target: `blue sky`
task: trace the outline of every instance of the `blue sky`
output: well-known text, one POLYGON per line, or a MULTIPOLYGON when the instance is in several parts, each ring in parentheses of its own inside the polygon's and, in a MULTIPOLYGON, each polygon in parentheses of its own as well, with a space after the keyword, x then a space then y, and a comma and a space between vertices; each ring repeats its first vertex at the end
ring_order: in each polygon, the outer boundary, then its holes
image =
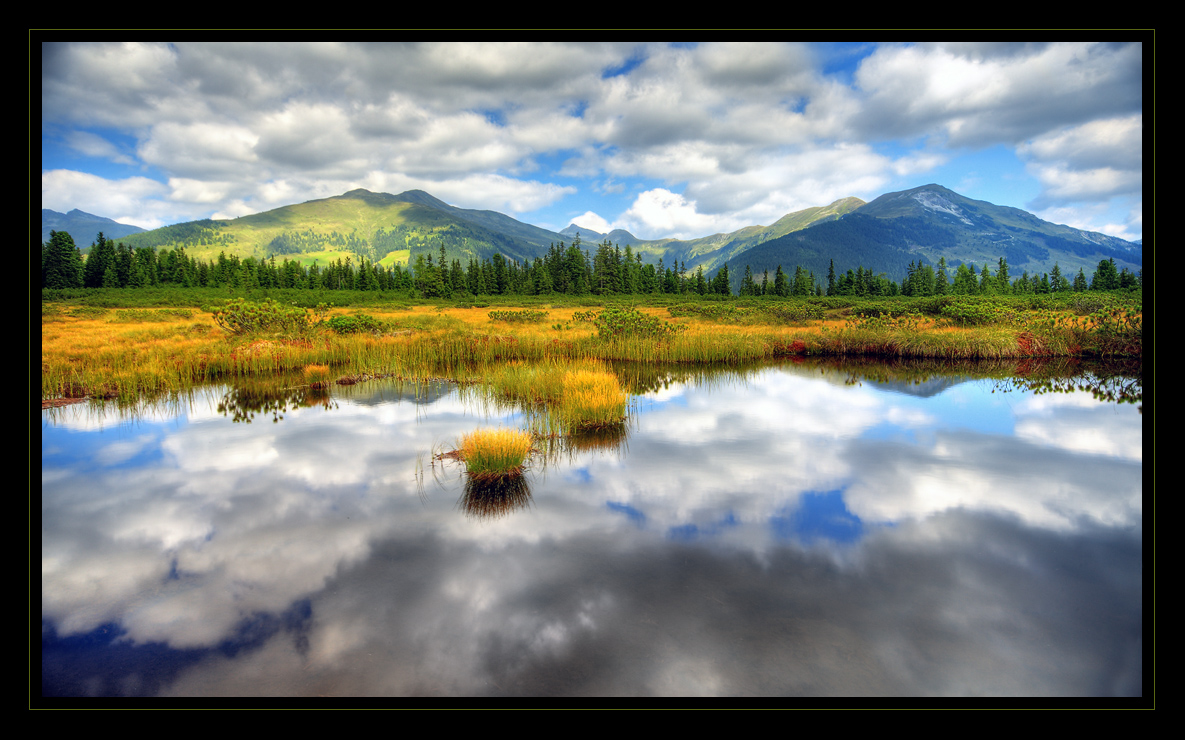
POLYGON ((42 207, 64 212, 75 208, 147 228, 202 218, 232 218, 361 188, 392 193, 418 188, 459 207, 495 210, 555 231, 574 223, 599 231, 622 227, 641 238, 693 238, 774 221, 791 212, 853 195, 865 199, 934 182, 969 197, 1028 210, 1047 220, 1134 240, 1142 238, 1142 134, 1143 46, 1141 42, 841 43, 491 43, 469 44, 178 42, 42 43, 42 207))

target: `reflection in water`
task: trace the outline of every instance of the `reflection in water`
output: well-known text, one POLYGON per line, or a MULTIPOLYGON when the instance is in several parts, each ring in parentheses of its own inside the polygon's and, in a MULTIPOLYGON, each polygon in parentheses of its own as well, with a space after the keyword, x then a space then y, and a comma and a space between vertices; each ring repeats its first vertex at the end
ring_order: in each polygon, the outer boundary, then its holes
MULTIPOLYGON (((589 453, 612 454, 622 458, 628 453, 628 441, 630 426, 630 419, 619 424, 584 430, 569 434, 540 435, 535 438, 535 453, 543 462, 545 467, 571 463, 580 456, 589 453)), ((636 416, 632 419, 636 424, 636 416)))
POLYGON ((224 416, 230 416, 234 423, 251 423, 257 414, 271 414, 273 423, 278 423, 290 409, 318 406, 326 410, 338 408, 337 404, 331 400, 329 390, 322 388, 313 388, 307 385, 291 387, 280 387, 273 383, 257 383, 242 383, 228 388, 218 404, 218 411, 224 416))
POLYGON ((477 519, 495 519, 507 516, 517 510, 527 508, 531 502, 531 491, 525 475, 520 474, 476 480, 466 475, 463 493, 457 505, 470 516, 477 519))
POLYGON ((1044 365, 1014 382, 1000 366, 873 366, 807 362, 758 368, 646 370, 623 382, 645 391, 627 425, 599 435, 545 439, 522 486, 472 488, 450 470, 421 486, 430 455, 477 425, 528 426, 528 409, 482 407, 447 387, 413 393, 385 380, 331 389, 332 415, 291 391, 267 401, 217 387, 144 410, 133 421, 114 403, 43 411, 41 516, 42 692, 45 696, 200 695, 684 695, 1129 696, 1142 694, 1142 423, 1138 410, 1078 386, 1114 383, 1139 396, 1138 376, 1082 367, 1063 377, 1044 365), (239 413, 283 414, 285 424, 234 424, 239 413), (1056 394, 1026 382, 1061 377, 1056 394))

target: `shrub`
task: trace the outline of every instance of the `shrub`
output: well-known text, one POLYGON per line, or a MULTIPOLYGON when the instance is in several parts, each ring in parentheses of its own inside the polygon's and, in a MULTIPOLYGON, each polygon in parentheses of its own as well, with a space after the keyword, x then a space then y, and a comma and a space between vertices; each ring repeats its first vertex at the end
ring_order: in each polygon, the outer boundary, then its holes
POLYGON ((594 323, 598 331, 598 337, 602 339, 619 339, 629 337, 639 337, 657 339, 670 338, 686 330, 685 326, 672 324, 641 313, 632 307, 609 306, 596 316, 594 323))
POLYGON ((284 306, 273 300, 266 300, 259 302, 250 302, 242 298, 228 300, 224 306, 210 309, 217 324, 230 334, 243 335, 259 333, 303 333, 323 322, 328 311, 326 304, 320 304, 314 309, 308 310, 294 306, 284 306))
POLYGON ((547 319, 548 315, 548 311, 523 309, 518 311, 510 310, 497 310, 491 311, 487 314, 491 320, 508 322, 527 323, 541 322, 547 319))
POLYGON ((380 333, 387 327, 383 322, 367 314, 360 313, 346 316, 336 316, 328 319, 324 322, 325 326, 338 334, 373 333, 380 333))

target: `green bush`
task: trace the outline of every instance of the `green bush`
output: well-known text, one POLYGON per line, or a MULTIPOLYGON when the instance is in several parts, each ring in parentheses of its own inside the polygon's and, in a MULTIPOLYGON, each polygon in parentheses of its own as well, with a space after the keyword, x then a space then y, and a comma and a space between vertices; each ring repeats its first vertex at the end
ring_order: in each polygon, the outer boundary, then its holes
POLYGON ((548 311, 538 310, 522 309, 524 310, 497 310, 491 311, 487 314, 491 320, 519 323, 534 323, 543 321, 548 318, 548 311))
POLYGON ((593 322, 597 328, 599 339, 617 339, 629 337, 640 337, 656 339, 670 338, 686 330, 685 326, 672 324, 641 313, 632 307, 610 306, 599 313, 593 322))
POLYGON ((216 323, 228 333, 242 335, 261 333, 292 334, 304 333, 324 322, 328 310, 327 304, 319 304, 316 308, 309 310, 295 306, 284 306, 273 300, 266 300, 259 302, 250 302, 243 298, 227 300, 224 306, 209 309, 216 323))
POLYGON ((327 319, 323 324, 328 328, 338 334, 375 333, 380 333, 386 329, 385 323, 367 314, 360 313, 355 315, 337 316, 327 319))

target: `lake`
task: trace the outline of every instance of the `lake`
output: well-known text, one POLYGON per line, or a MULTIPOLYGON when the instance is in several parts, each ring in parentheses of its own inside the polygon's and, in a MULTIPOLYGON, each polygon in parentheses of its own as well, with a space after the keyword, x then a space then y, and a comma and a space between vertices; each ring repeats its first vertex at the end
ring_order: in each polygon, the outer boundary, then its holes
POLYGON ((444 383, 408 386, 384 379, 334 389, 326 396, 214 386, 132 411, 109 404, 81 404, 42 411, 42 696, 902 696, 1138 696, 1142 694, 1143 552, 1142 407, 1099 392, 1140 381, 1083 375, 1043 387, 1017 379, 976 379, 976 372, 926 373, 805 362, 721 372, 635 369, 630 417, 622 430, 551 443, 519 485, 468 487, 461 463, 434 458, 476 427, 525 425, 523 410, 444 383))

